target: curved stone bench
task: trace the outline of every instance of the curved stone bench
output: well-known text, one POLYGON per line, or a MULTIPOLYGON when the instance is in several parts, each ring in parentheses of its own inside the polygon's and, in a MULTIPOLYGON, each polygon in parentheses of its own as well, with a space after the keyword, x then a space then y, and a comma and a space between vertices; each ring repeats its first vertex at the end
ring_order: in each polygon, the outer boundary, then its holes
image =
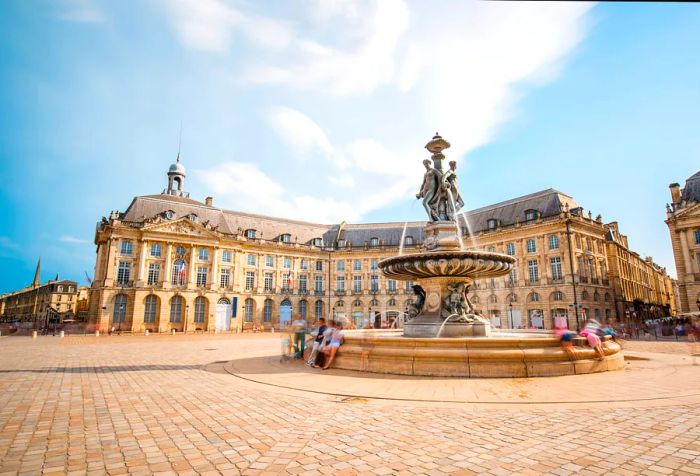
POLYGON ((576 337, 573 341, 576 357, 574 361, 563 348, 559 339, 547 334, 515 335, 502 334, 486 338, 481 337, 451 338, 404 338, 400 331, 363 330, 345 332, 345 337, 332 367, 342 369, 404 375, 463 377, 526 377, 572 375, 617 370, 625 366, 620 346, 608 336, 602 338, 606 357, 600 360, 596 351, 588 346, 585 337, 576 337))

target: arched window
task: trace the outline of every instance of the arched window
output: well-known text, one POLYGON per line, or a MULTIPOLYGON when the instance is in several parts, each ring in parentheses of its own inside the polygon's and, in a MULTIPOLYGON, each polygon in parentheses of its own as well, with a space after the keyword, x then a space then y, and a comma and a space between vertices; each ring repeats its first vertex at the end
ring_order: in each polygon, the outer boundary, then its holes
POLYGON ((516 294, 512 293, 508 296, 507 301, 509 303, 515 303, 518 301, 517 296, 516 294))
POLYGON ((113 317, 113 323, 118 323, 120 324, 125 322, 127 306, 127 296, 124 294, 119 294, 115 296, 114 304, 113 317))
POLYGON ((230 304, 230 300, 226 298, 220 298, 217 302, 217 304, 221 304, 228 305, 230 304))
POLYGON ((609 302, 611 300, 611 296, 610 294, 606 292, 604 296, 604 298, 605 302, 609 302))
POLYGON ((193 222, 197 222, 198 218, 196 214, 193 213, 188 215, 189 220, 193 222))
POLYGON ((529 300, 532 302, 536 302, 540 301, 540 297, 539 294, 533 291, 529 296, 529 300))
POLYGON ((379 301, 376 299, 372 299, 370 303, 370 306, 377 307, 375 306, 379 306, 379 301))
POLYGON ((335 307, 339 308, 343 308, 344 306, 344 301, 340 300, 338 301, 337 302, 335 307))
POLYGON ((487 220, 487 226, 489 230, 495 230, 498 226, 499 222, 497 219, 493 218, 487 220))
POLYGON ((245 321, 248 322, 253 322, 253 318, 255 310, 255 303, 253 299, 248 297, 245 301, 245 321))
POLYGON ((320 238, 314 238, 313 242, 314 246, 318 247, 322 247, 323 243, 323 240, 320 238))
POLYGON ((590 297, 588 292, 584 290, 582 293, 582 299, 585 300, 589 300, 590 297))
POLYGON ((404 240, 404 244, 407 245, 413 245, 414 243, 414 238, 411 236, 406 236, 404 240))
POLYGON ((280 235, 280 241, 284 243, 290 243, 291 241, 291 235, 287 233, 280 235))
POLYGON ((155 323, 156 317, 157 308, 158 300, 157 296, 153 295, 150 295, 146 297, 144 304, 145 304, 144 311, 144 323, 150 324, 155 323))
POLYGON ((375 237, 374 237, 370 239, 370 246, 373 247, 377 247, 379 244, 379 239, 375 237))
POLYGON ((353 306, 356 307, 362 307, 362 303, 360 299, 357 299, 353 302, 353 306))
POLYGON ((194 323, 204 323, 206 314, 206 298, 200 296, 195 299, 194 304, 194 323))
POLYGON ((322 318, 323 316, 324 304, 322 300, 317 300, 315 303, 315 318, 318 319, 322 318))
POLYGON ((271 322, 272 318, 273 301, 270 299, 266 299, 264 303, 263 316, 264 322, 271 322))
POLYGON ((494 304, 498 302, 498 299, 496 295, 495 294, 491 294, 493 295, 489 296, 489 302, 494 304))
POLYGON ((181 296, 175 296, 171 299, 170 320, 171 323, 179 323, 182 321, 183 299, 181 296))
POLYGON ((299 315, 300 313, 302 319, 306 320, 307 318, 307 306, 308 304, 306 300, 300 300, 299 305, 299 315))
POLYGON ((387 305, 391 307, 395 307, 396 305, 396 300, 393 298, 391 298, 387 303, 387 305))
POLYGON ((537 219, 539 215, 539 211, 532 209, 530 209, 525 211, 525 221, 532 221, 537 219))
POLYGON ((552 293, 552 300, 555 301, 562 301, 564 300, 564 296, 562 292, 560 291, 556 291, 552 293))
POLYGON ((477 295, 473 295, 470 300, 473 304, 479 304, 480 302, 480 300, 478 296, 477 295))
POLYGON ((186 272, 186 266, 184 260, 178 258, 173 264, 171 284, 178 286, 183 286, 185 282, 186 272))
POLYGON ((594 301, 598 302, 600 300, 600 296, 598 292, 596 291, 595 290, 593 297, 594 301))

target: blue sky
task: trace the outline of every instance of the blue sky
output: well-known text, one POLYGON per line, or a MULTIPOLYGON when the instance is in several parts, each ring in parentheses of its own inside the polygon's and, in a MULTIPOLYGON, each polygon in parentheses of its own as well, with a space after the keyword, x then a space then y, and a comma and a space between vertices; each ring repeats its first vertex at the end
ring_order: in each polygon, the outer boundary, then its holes
POLYGON ((470 209, 551 187, 572 195, 585 209, 619 222, 634 251, 651 256, 675 275, 664 211, 670 182, 681 181, 700 169, 700 48, 700 6, 693 4, 544 4, 375 1, 312 1, 244 2, 213 0, 67 1, 0 2, 0 212, 0 293, 30 283, 37 258, 42 256, 42 278, 65 277, 81 281, 94 270, 94 223, 114 209, 123 211, 135 195, 158 193, 165 187, 165 171, 177 154, 179 129, 182 122, 182 159, 188 173, 186 187, 197 200, 213 194, 217 206, 323 222, 423 219, 421 207, 412 199, 420 181, 425 144, 436 130, 453 143, 447 156, 458 160, 462 193, 470 209))

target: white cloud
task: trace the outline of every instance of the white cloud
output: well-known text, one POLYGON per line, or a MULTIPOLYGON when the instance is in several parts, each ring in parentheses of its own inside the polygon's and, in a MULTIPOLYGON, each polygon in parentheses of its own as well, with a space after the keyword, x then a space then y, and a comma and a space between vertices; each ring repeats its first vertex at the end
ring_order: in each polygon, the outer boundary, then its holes
POLYGON ((319 125, 306 115, 294 109, 283 107, 276 107, 269 112, 268 117, 268 121, 273 129, 287 145, 291 147, 297 155, 301 157, 313 154, 318 154, 329 157, 333 153, 333 148, 328 138, 323 130, 319 125))
POLYGON ((84 244, 89 243, 89 240, 82 239, 68 235, 62 235, 59 239, 59 241, 66 243, 77 244, 84 244))
POLYGON ((233 41, 234 34, 238 32, 255 44, 264 48, 277 49, 286 47, 291 42, 291 34, 287 26, 282 22, 239 9, 221 0, 174 0, 162 2, 171 19, 172 24, 184 45, 194 49, 223 53, 228 51, 233 41))
POLYGON ((100 23, 105 21, 104 15, 93 0, 62 0, 62 11, 59 15, 60 19, 67 21, 79 23, 100 23))

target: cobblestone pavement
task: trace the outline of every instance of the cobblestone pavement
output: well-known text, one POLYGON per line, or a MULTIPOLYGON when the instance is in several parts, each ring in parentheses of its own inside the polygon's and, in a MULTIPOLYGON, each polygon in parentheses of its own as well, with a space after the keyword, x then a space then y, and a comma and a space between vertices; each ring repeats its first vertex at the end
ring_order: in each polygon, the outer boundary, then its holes
MULTIPOLYGON (((326 395, 282 392, 271 386, 254 385, 226 373, 215 373, 219 361, 269 355, 280 345, 275 336, 249 335, 241 336, 166 336, 37 338, 0 337, 0 475, 9 474, 373 474, 611 474, 700 474, 700 406, 683 404, 631 407, 586 408, 503 406, 498 408, 444 407, 358 398, 342 399, 326 395)), ((557 377, 544 380, 555 391, 565 391, 566 381, 557 377)))

